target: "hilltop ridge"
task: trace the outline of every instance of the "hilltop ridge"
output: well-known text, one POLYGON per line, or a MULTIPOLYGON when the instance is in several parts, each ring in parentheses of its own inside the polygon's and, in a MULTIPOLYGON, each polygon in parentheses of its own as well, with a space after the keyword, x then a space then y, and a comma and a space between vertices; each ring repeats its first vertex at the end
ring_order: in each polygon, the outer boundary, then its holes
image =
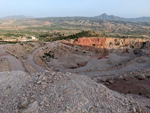
MULTIPOLYGON (((122 21, 137 22, 150 22, 150 17, 144 17, 146 16, 134 18, 129 18, 121 17, 113 15, 108 15, 107 13, 103 13, 103 14, 97 16, 91 17, 79 16, 69 17, 71 16, 63 17, 53 17, 49 16, 45 17, 38 17, 41 18, 78 18, 91 19, 98 20, 96 19, 107 20, 122 21)), ((13 16, 8 16, 2 18, 4 19, 31 19, 36 17, 21 15, 11 15, 13 16)))
POLYGON ((30 16, 20 15, 11 15, 13 16, 7 16, 2 18, 5 19, 25 19, 30 18, 30 19, 35 17, 30 16))
POLYGON ((132 18, 125 18, 117 16, 112 15, 108 15, 105 13, 103 13, 103 14, 95 17, 95 18, 105 20, 112 20, 119 21, 117 20, 121 21, 125 21, 136 22, 150 22, 150 17, 146 17, 142 16, 144 17, 132 18))

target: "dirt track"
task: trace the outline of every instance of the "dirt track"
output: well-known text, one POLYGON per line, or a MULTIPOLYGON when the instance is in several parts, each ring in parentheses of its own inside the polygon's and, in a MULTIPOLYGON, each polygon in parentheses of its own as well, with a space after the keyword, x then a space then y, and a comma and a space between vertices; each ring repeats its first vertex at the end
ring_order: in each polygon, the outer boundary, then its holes
POLYGON ((0 45, 0 59, 5 58, 7 58, 9 60, 10 64, 9 69, 10 67, 10 71, 13 71, 20 70, 24 71, 24 68, 20 60, 19 60, 13 56, 9 55, 11 54, 6 53, 6 52, 3 47, 6 45, 0 45))
MULTIPOLYGON (((149 70, 150 63, 149 65, 150 61, 149 63, 150 58, 144 58, 148 61, 144 63, 139 64, 141 63, 133 62, 129 65, 125 67, 118 69, 103 71, 96 71, 96 70, 91 72, 82 72, 82 71, 84 71, 84 68, 76 69, 77 72, 78 70, 81 71, 79 74, 84 75, 91 77, 93 77, 95 75, 103 75, 114 74, 118 75, 123 72, 129 72, 139 70, 142 68, 144 68, 146 71, 147 67, 149 70)), ((105 61, 106 63, 106 59, 102 59, 101 58, 101 65, 104 66, 106 65, 105 61)), ((91 66, 95 64, 94 63, 92 64, 92 60, 91 61, 88 65, 91 65, 91 66)), ((100 62, 100 61, 97 61, 97 59, 95 58, 96 59, 92 59, 95 60, 95 62, 100 62)), ((96 69, 96 66, 95 67, 96 69)))
POLYGON ((30 53, 27 57, 27 60, 31 66, 35 68, 37 72, 42 72, 46 70, 47 69, 43 66, 41 66, 35 63, 34 58, 33 58, 36 53, 44 47, 40 47, 40 48, 36 50, 31 54, 30 53))
MULTIPOLYGON (((6 52, 4 49, 4 46, 6 45, 0 45, 0 59, 5 58, 7 58, 9 61, 10 65, 9 66, 9 70, 12 71, 17 71, 18 70, 25 71, 25 69, 23 65, 20 60, 6 52)), ((30 53, 27 57, 27 60, 26 61, 38 72, 42 72, 46 70, 47 69, 43 66, 37 65, 34 60, 33 57, 35 54, 35 53, 39 51, 42 47, 36 50, 31 54, 30 53)))

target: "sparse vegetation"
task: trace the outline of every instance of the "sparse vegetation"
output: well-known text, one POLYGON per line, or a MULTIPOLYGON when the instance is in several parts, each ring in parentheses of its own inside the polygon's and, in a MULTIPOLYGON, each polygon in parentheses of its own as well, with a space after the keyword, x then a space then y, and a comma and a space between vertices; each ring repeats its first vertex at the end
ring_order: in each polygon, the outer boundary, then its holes
POLYGON ((40 30, 75 30, 77 29, 72 29, 59 27, 49 27, 46 26, 42 27, 28 27, 25 29, 29 29, 40 30))
POLYGON ((119 43, 115 43, 116 46, 121 45, 119 43))
POLYGON ((105 37, 124 38, 145 38, 150 37, 150 33, 149 30, 150 24, 147 22, 134 23, 134 22, 115 21, 95 19, 89 18, 81 18, 83 17, 78 18, 76 17, 72 18, 68 17, 67 18, 63 17, 65 18, 41 18, 30 20, 31 19, 13 20, 9 19, 5 20, 1 19, 0 22, 2 27, 0 30, 0 36, 4 37, 6 39, 17 39, 18 37, 22 38, 23 37, 35 36, 36 37, 40 40, 48 42, 49 41, 63 40, 70 39, 74 39, 82 37, 105 37), (12 24, 11 24, 7 26, 3 25, 3 23, 10 23, 12 20, 12 24), (109 28, 112 28, 108 25, 110 24, 114 25, 112 29, 109 28), (105 26, 104 23, 108 23, 105 26), (47 23, 45 22, 49 22, 52 24, 47 23), (21 26, 26 26, 25 28, 21 26))
POLYGON ((134 48, 134 46, 130 46, 133 48, 134 48))
POLYGON ((97 37, 104 36, 99 33, 94 32, 96 31, 83 31, 85 30, 82 31, 78 33, 66 36, 65 36, 62 34, 58 32, 57 33, 49 34, 44 34, 39 36, 39 39, 42 40, 47 41, 45 42, 51 41, 62 40, 75 39, 83 37, 97 37))
POLYGON ((23 34, 14 34, 8 33, 3 35, 6 37, 13 37, 11 36, 15 37, 24 36, 23 34))
POLYGON ((95 46, 95 44, 92 45, 95 46))
POLYGON ((42 57, 45 58, 47 55, 49 58, 53 58, 54 60, 54 54, 46 53, 43 54, 46 55, 42 57))
POLYGON ((149 109, 150 109, 150 106, 144 106, 149 109))

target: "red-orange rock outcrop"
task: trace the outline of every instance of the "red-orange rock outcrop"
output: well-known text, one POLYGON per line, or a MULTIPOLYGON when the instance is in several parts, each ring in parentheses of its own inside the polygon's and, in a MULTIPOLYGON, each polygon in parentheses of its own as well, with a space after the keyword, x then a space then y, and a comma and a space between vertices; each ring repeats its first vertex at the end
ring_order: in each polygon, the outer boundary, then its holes
POLYGON ((104 57, 108 55, 110 50, 120 51, 120 53, 125 52, 125 50, 132 49, 134 49, 139 48, 139 49, 144 47, 146 48, 150 48, 149 39, 131 38, 123 38, 125 39, 119 38, 110 38, 106 37, 108 38, 100 37, 92 37, 86 38, 88 37, 82 37, 84 38, 79 38, 72 43, 78 45, 79 45, 83 47, 85 50, 94 52, 98 55, 102 57, 104 57))
POLYGON ((87 50, 94 52, 104 57, 108 55, 109 53, 109 52, 106 47, 105 40, 106 42, 106 38, 99 38, 95 37, 91 37, 89 38, 80 38, 74 41, 73 43, 77 45, 79 45, 83 47, 87 50))

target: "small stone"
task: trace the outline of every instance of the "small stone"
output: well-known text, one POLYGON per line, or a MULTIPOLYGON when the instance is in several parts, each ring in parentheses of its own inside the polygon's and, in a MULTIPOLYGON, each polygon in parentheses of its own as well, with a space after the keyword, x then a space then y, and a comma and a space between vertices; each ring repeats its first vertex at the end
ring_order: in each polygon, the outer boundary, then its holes
POLYGON ((51 83, 54 83, 54 81, 52 80, 48 81, 51 83))
POLYGON ((44 105, 44 101, 43 100, 40 104, 41 106, 44 105))
POLYGON ((43 77, 44 76, 41 76, 37 79, 41 80, 43 77))
POLYGON ((98 107, 99 107, 99 104, 97 103, 93 106, 98 107))
POLYGON ((105 82, 106 85, 109 85, 109 82, 105 82))
POLYGON ((119 79, 123 79, 123 77, 121 76, 119 76, 119 79))
POLYGON ((37 96, 33 95, 32 94, 31 98, 35 98, 37 96))
POLYGON ((28 102, 26 97, 21 103, 19 106, 19 108, 26 108, 28 106, 28 102))
POLYGON ((132 107, 132 109, 133 113, 136 113, 136 111, 135 107, 132 107))
POLYGON ((43 72, 47 73, 50 71, 46 70, 43 72))
POLYGON ((38 81, 37 84, 39 85, 41 82, 42 81, 38 81))
POLYGON ((51 74, 49 77, 50 81, 53 77, 51 74))
POLYGON ((92 79, 96 82, 97 82, 97 78, 92 79))
POLYGON ((57 72, 52 72, 51 74, 53 77, 56 73, 57 72))
POLYGON ((101 80, 102 82, 106 82, 107 78, 102 78, 101 80))
POLYGON ((109 80, 109 83, 113 84, 113 80, 109 80))
POLYGON ((22 113, 40 113, 38 111, 39 109, 38 102, 37 101, 33 102, 33 103, 29 105, 29 108, 24 110, 22 113))
POLYGON ((136 113, 143 113, 140 111, 142 111, 140 107, 137 107, 136 111, 138 112, 136 113))
POLYGON ((106 81, 112 84, 114 81, 112 79, 108 79, 110 80, 108 80, 106 81))
POLYGON ((47 84, 44 82, 42 82, 42 87, 45 88, 47 87, 47 84))
POLYGON ((71 73, 70 72, 66 72, 67 75, 71 76, 71 73))
POLYGON ((148 78, 150 78, 150 75, 145 76, 148 78))
POLYGON ((136 75, 135 77, 140 80, 144 80, 145 79, 145 75, 141 74, 142 75, 136 75))

